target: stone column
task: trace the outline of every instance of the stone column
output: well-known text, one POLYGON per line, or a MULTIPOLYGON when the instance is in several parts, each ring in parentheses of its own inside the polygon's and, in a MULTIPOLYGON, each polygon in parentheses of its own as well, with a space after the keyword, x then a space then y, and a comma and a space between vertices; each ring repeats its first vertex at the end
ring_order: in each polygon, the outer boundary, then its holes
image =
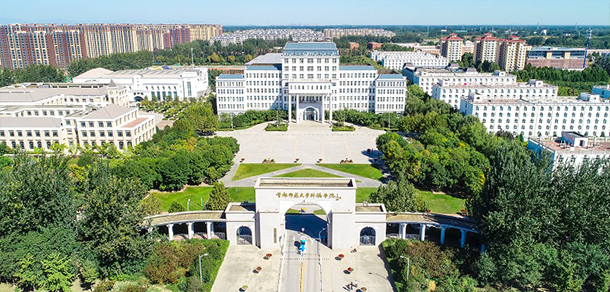
POLYGON ((442 226, 441 226, 440 243, 442 245, 446 244, 445 243, 445 237, 446 231, 446 227, 442 226))
POLYGON ((290 95, 288 95, 288 123, 291 123, 292 121, 292 96, 290 95))
POLYGON ((425 238, 426 226, 427 228, 426 224, 420 224, 420 241, 425 241, 425 238))
POLYGON ((323 95, 322 94, 321 100, 322 98, 321 107, 321 121, 322 125, 324 123, 325 113, 324 109, 325 103, 325 97, 327 96, 323 95))
POLYGON ((332 127, 333 114, 332 99, 333 97, 331 93, 329 96, 329 122, 331 125, 332 127))
POLYGON ((400 229, 399 234, 400 232, 400 238, 402 239, 406 239, 407 235, 407 228, 408 224, 406 223, 400 223, 400 229))
POLYGON ((467 231, 466 230, 460 229, 461 233, 460 246, 460 248, 464 248, 466 240, 467 231))
POLYGON ((211 239, 212 237, 211 228, 212 222, 208 221, 205 221, 206 225, 207 239, 211 239))
POLYGON ((166 225, 168 229, 168 235, 169 241, 172 241, 174 239, 174 235, 173 228, 174 224, 168 224, 166 225))
POLYGON ((210 222, 210 233, 213 238, 214 235, 214 227, 213 223, 215 222, 210 222))
POLYGON ((296 122, 298 125, 299 121, 299 107, 300 97, 297 93, 296 98, 296 107, 295 111, 296 115, 296 122))
POLYGON ((188 222, 186 223, 187 225, 188 235, 188 239, 192 239, 193 238, 194 230, 193 226, 193 222, 188 222))

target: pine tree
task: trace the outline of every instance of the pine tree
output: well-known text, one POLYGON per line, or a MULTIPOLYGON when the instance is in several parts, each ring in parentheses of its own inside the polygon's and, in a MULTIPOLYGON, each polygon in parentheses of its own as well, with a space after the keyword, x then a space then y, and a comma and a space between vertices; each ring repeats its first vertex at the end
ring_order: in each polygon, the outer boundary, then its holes
POLYGON ((224 210, 230 201, 230 197, 227 189, 222 182, 218 182, 214 184, 214 188, 211 193, 207 205, 207 210, 224 210))

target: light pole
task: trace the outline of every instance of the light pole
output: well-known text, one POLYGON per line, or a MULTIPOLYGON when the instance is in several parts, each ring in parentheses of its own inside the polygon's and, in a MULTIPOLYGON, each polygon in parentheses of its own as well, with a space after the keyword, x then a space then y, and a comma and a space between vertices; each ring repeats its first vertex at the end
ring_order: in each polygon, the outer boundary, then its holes
POLYGON ((187 211, 190 211, 190 200, 192 199, 188 199, 187 202, 187 211))
POLYGON ((407 284, 408 285, 409 276, 410 270, 410 258, 408 257, 406 257, 402 255, 401 254, 400 258, 406 258, 407 260, 407 274, 406 278, 407 284))
POLYGON ((194 66, 194 59, 193 52, 193 48, 190 49, 191 53, 192 65, 193 68, 194 66))
POLYGON ((200 255, 199 256, 199 267, 200 277, 200 281, 203 285, 202 274, 202 267, 201 260, 203 256, 208 256, 207 252, 206 254, 200 255))

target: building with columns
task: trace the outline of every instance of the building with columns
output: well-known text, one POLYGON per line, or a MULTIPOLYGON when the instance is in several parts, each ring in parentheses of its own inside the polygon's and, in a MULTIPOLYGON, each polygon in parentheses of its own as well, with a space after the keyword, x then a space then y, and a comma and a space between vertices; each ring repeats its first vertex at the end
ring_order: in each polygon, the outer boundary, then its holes
MULTIPOLYGON (((332 111, 344 109, 355 109, 361 111, 403 113, 406 93, 406 79, 398 74, 379 74, 374 67, 367 65, 339 65, 339 52, 333 42, 306 42, 304 43, 287 43, 282 53, 261 56, 249 62, 242 74, 222 74, 216 78, 217 92, 217 112, 239 114, 247 110, 292 109, 297 114, 294 118, 297 123, 301 120, 312 120, 324 122, 324 112, 329 111, 332 120, 332 111)), ((290 121, 292 121, 292 111, 288 111, 290 121)))
POLYGON ((169 240, 198 238, 205 239, 227 239, 233 245, 254 245, 264 250, 277 250, 290 243, 287 234, 286 216, 288 211, 296 206, 315 205, 324 211, 325 215, 317 215, 327 224, 319 230, 308 230, 310 235, 332 249, 345 250, 365 245, 379 246, 386 238, 411 238, 414 229, 419 240, 433 240, 438 235, 439 244, 445 244, 447 236, 462 248, 469 244, 477 243, 467 236, 478 233, 475 221, 465 216, 424 213, 387 212, 384 204, 355 203, 357 186, 354 178, 258 178, 255 185, 256 203, 229 203, 224 211, 192 211, 163 214, 147 217, 143 225, 160 228, 162 233, 167 233, 169 240), (432 232, 436 228, 440 232, 432 232))

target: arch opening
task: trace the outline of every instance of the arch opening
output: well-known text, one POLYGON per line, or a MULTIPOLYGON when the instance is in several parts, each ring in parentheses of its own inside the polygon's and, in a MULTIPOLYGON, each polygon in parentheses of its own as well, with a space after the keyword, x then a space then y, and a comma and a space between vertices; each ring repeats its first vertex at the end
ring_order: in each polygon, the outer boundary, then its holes
POLYGON ((370 227, 364 227, 360 232, 360 245, 375 245, 376 241, 376 232, 374 228, 370 227))
POLYGON ((307 203, 300 203, 294 205, 288 209, 284 215, 284 223, 287 239, 287 243, 293 242, 295 246, 300 245, 300 240, 316 240, 323 244, 327 245, 328 239, 328 229, 329 229, 326 211, 319 204, 307 203))
POLYGON ((237 238, 237 244, 240 245, 251 245, 253 244, 252 237, 252 231, 250 227, 246 226, 241 226, 236 230, 237 238))

